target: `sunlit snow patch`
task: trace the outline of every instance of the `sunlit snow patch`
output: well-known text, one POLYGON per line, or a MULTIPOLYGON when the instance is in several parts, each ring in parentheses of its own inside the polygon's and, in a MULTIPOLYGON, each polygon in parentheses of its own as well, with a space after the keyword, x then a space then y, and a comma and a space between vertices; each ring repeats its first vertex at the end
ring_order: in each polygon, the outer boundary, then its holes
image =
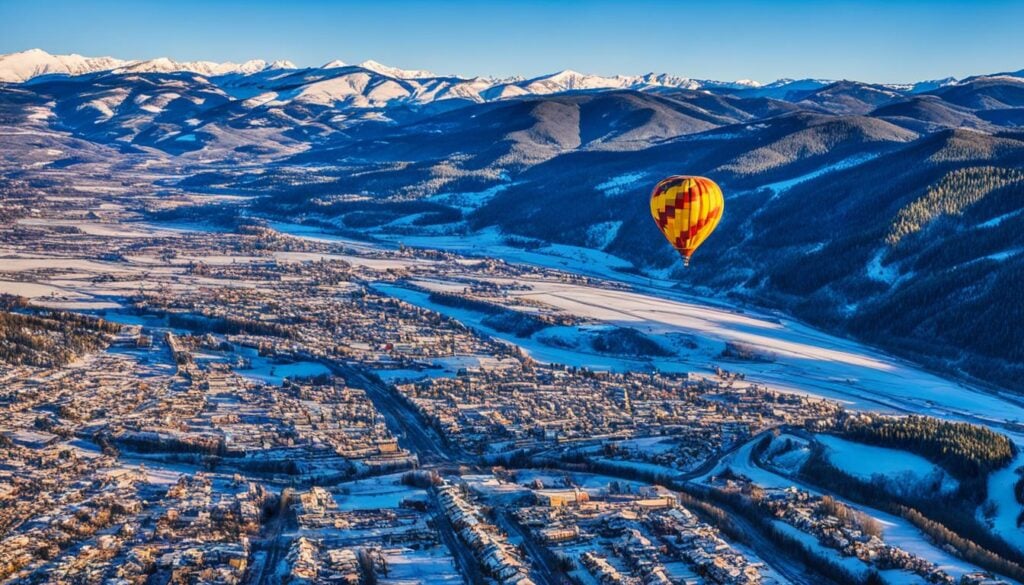
POLYGON ((646 173, 630 173, 614 177, 596 186, 597 189, 609 196, 621 194, 627 189, 646 177, 646 173))

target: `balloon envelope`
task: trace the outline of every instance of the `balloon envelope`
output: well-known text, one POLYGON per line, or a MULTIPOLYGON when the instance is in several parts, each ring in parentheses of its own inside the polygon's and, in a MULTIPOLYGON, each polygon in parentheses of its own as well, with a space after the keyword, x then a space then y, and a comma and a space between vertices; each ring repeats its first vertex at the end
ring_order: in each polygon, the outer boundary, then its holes
POLYGON ((651 212, 655 222, 666 238, 684 258, 684 265, 688 265, 693 252, 702 244, 718 225, 724 210, 724 198, 721 190, 715 182, 703 177, 678 175, 666 178, 656 185, 650 199, 651 212))

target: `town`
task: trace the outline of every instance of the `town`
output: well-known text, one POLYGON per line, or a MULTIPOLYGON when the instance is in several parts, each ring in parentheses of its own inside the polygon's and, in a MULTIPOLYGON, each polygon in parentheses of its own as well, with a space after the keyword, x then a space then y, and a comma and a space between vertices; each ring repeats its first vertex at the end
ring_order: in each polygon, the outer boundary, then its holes
POLYGON ((548 286, 584 286, 612 292, 627 290, 624 284, 554 268, 430 249, 378 245, 241 216, 223 225, 162 221, 160 213, 205 205, 204 198, 178 192, 123 197, 128 190, 147 191, 168 169, 104 178, 103 168, 71 189, 27 182, 8 185, 0 235, 0 278, 5 320, 0 355, 0 580, 12 583, 371 583, 624 584, 942 583, 972 585, 1010 583, 1019 568, 1011 553, 996 547, 989 558, 928 536, 911 524, 896 527, 921 539, 911 550, 889 540, 890 527, 874 518, 875 510, 844 496, 811 492, 798 472, 771 476, 789 486, 766 485, 748 452, 761 441, 789 433, 809 452, 818 433, 836 432, 851 411, 840 400, 777 389, 735 371, 746 360, 771 360, 734 345, 687 369, 658 367, 669 351, 635 326, 602 324, 530 296, 548 286), (574 357, 584 353, 628 368, 594 368, 574 357), (757 531, 763 524, 789 539, 757 531))

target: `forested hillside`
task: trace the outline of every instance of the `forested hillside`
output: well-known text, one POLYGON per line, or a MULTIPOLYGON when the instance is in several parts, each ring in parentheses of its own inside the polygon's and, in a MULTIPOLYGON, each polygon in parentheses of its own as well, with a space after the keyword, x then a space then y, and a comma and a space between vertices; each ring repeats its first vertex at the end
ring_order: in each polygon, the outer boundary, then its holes
MULTIPOLYGON (((814 324, 863 339, 944 370, 982 378, 1013 389, 1024 388, 1024 301, 1018 292, 1024 279, 1024 81, 1020 72, 899 85, 879 85, 852 81, 786 80, 763 86, 682 79, 657 75, 605 78, 566 71, 525 81, 402 76, 385 68, 335 65, 309 69, 277 68, 217 75, 185 70, 143 72, 102 71, 80 76, 49 76, 0 86, 0 110, 6 123, 17 126, 45 125, 65 133, 63 140, 48 138, 36 146, 77 155, 52 163, 67 166, 89 162, 95 144, 131 152, 158 152, 174 158, 181 172, 167 184, 201 193, 252 195, 246 214, 314 224, 354 237, 439 238, 499 237, 507 245, 539 249, 551 242, 595 249, 626 260, 630 271, 677 281, 680 288, 784 310, 814 324), (722 223, 685 271, 650 219, 647 197, 656 181, 671 174, 705 175, 722 185, 727 200, 722 223)), ((199 218, 232 221, 238 210, 210 208, 199 218)))

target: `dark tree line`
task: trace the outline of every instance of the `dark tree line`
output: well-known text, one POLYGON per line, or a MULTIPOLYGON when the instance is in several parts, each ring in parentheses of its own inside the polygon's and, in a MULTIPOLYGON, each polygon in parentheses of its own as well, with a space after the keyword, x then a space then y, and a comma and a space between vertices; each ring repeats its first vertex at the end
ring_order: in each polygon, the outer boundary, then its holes
POLYGON ((107 336, 120 330, 119 325, 93 317, 68 312, 52 311, 32 315, 0 311, 0 361, 13 365, 27 365, 41 367, 53 367, 67 364, 83 354, 103 348, 107 343, 107 336))
POLYGON ((168 313, 168 324, 173 327, 206 333, 210 332, 222 334, 240 334, 261 335, 286 338, 292 337, 291 329, 286 325, 278 323, 261 321, 235 316, 224 317, 200 315, 185 313, 168 313))
POLYGON ((967 423, 952 422, 924 416, 912 415, 904 417, 848 417, 838 425, 837 434, 858 442, 885 447, 895 448, 917 454, 939 465, 961 480, 985 477, 992 471, 1007 466, 1015 455, 1015 447, 1009 438, 988 428, 967 423))
POLYGON ((917 232, 934 219, 942 215, 953 215, 961 213, 963 209, 979 201, 992 191, 1012 183, 1024 181, 1024 172, 1018 169, 985 166, 958 169, 949 173, 937 184, 929 188, 926 194, 900 210, 887 237, 887 242, 894 245, 907 235, 917 232))
POLYGON ((438 304, 458 308, 468 309, 486 315, 482 323, 499 331, 513 334, 519 337, 527 337, 549 326, 559 324, 566 324, 567 320, 549 315, 538 315, 506 308, 498 304, 454 294, 434 291, 429 294, 429 300, 438 304))

